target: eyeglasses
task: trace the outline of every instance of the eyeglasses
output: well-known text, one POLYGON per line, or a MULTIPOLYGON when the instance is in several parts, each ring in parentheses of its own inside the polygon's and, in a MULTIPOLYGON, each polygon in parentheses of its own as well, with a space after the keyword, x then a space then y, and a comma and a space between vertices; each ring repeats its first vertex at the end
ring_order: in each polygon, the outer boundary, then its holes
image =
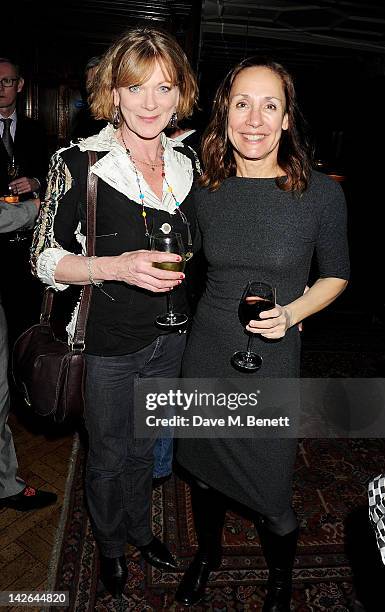
POLYGON ((19 77, 14 78, 6 77, 1 79, 0 78, 0 82, 1 86, 6 87, 12 87, 16 81, 17 82, 19 79, 19 77))

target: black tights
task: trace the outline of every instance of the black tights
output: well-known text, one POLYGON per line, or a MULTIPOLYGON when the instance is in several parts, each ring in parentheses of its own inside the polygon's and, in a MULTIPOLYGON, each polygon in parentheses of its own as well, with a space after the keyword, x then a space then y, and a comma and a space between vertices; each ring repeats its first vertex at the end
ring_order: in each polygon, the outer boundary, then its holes
POLYGON ((279 515, 258 515, 259 521, 255 521, 257 525, 260 524, 270 531, 280 536, 284 536, 289 533, 293 532, 298 526, 298 522, 296 516, 292 507, 290 506, 286 511, 279 515))
MULTIPOLYGON (((268 530, 279 536, 283 536, 294 531, 298 526, 298 522, 295 513, 291 506, 289 508, 279 515, 262 515, 256 511, 252 510, 254 517, 253 519, 256 526, 264 527, 268 530)), ((203 482, 195 478, 193 483, 202 491, 210 491, 211 495, 215 494, 216 490, 203 482)), ((218 492, 224 500, 226 498, 218 492)))

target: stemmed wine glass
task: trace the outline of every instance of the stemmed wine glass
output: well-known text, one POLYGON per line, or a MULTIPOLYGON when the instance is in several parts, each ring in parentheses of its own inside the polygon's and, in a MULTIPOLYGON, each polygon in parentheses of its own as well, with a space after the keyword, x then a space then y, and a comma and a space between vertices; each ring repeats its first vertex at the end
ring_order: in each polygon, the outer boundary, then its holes
MULTIPOLYGON (((19 165, 15 162, 15 158, 13 157, 8 159, 7 166, 7 170, 8 184, 13 180, 18 177, 19 173, 19 165)), ((8 193, 4 194, 4 198, 6 202, 11 203, 19 203, 19 198, 16 189, 8 185, 8 193)))
MULTIPOLYGON (((19 173, 19 166, 16 162, 14 157, 13 157, 9 159, 7 167, 8 181, 10 182, 18 177, 19 173)), ((10 194, 14 194, 13 195, 17 194, 17 192, 13 190, 10 186, 9 188, 10 194)))
MULTIPOLYGON (((182 239, 179 233, 172 232, 166 233, 160 232, 151 236, 151 250, 156 251, 178 254, 183 258, 178 262, 154 262, 152 266, 165 270, 179 272, 183 272, 186 261, 184 248, 182 239)), ((157 316, 156 321, 157 325, 163 328, 173 328, 184 324, 188 321, 188 317, 184 314, 174 312, 172 302, 171 291, 166 293, 167 301, 167 313, 157 316)))
MULTIPOLYGON (((261 312, 273 309, 275 306, 275 289, 266 283, 257 281, 249 281, 244 290, 239 304, 238 315, 240 321, 244 328, 246 327, 251 320, 258 320, 261 312)), ((238 351, 234 353, 231 359, 231 363, 235 369, 247 372, 253 372, 258 370, 262 364, 262 357, 251 350, 253 334, 249 333, 248 343, 246 351, 238 351)))
POLYGON ((19 166, 16 162, 14 157, 13 157, 9 159, 7 167, 7 171, 9 180, 11 181, 18 177, 19 170, 19 166))
MULTIPOLYGON (((8 178, 8 182, 10 182, 19 177, 20 168, 19 164, 15 160, 14 156, 8 161, 7 170, 8 178)), ((28 240, 29 236, 28 232, 21 230, 17 230, 19 231, 14 232, 13 237, 9 237, 8 241, 12 243, 19 243, 28 240)), ((8 203, 18 204, 19 200, 19 196, 16 188, 9 186, 9 193, 5 196, 8 203)))

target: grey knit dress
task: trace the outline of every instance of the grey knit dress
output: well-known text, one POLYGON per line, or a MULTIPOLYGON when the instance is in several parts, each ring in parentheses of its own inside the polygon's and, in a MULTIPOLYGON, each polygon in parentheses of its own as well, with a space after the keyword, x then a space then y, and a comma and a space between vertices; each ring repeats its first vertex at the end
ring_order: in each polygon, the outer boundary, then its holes
MULTIPOLYGON (((263 357, 263 365, 257 373, 239 373, 231 366, 230 359, 233 353, 246 347, 247 338, 238 319, 238 304, 247 280, 263 281, 277 288, 277 303, 284 305, 302 295, 308 279, 312 256, 316 254, 320 277, 348 278, 349 272, 345 200, 341 187, 325 175, 314 172, 307 190, 300 197, 279 189, 274 179, 228 178, 215 193, 203 188, 196 190, 193 197, 197 215, 198 232, 208 265, 206 288, 197 308, 183 362, 183 376, 188 378, 281 377, 298 377, 300 362, 300 336, 297 326, 292 327, 280 341, 267 342, 255 335, 252 348, 263 357)), ((291 502, 291 485, 297 442, 291 439, 182 439, 178 440, 177 461, 192 474, 232 498, 265 515, 278 515, 286 511, 291 502)))

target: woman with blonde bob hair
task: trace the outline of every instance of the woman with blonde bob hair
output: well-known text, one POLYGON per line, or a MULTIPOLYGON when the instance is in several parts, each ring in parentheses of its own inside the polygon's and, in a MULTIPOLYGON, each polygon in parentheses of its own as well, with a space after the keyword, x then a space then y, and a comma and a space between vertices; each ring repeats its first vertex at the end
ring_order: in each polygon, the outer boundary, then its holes
MULTIPOLYGON (((185 314, 187 305, 183 272, 161 269, 153 265, 162 262, 181 262, 181 255, 149 250, 149 236, 160 231, 180 233, 186 250, 190 242, 191 210, 188 197, 199 166, 193 151, 179 142, 168 139, 163 132, 166 127, 191 114, 197 97, 196 81, 184 52, 168 33, 149 27, 131 29, 112 45, 102 59, 92 83, 91 108, 95 118, 108 120, 109 124, 97 134, 59 151, 52 157, 46 197, 35 232, 32 256, 33 270, 42 282, 60 291, 72 285, 94 285, 86 332, 85 349, 87 368, 85 421, 89 439, 86 479, 86 493, 94 534, 100 551, 100 577, 107 590, 114 596, 122 596, 127 576, 125 553, 127 542, 138 547, 146 561, 161 569, 175 568, 176 562, 165 546, 152 534, 150 517, 154 440, 135 439, 133 408, 134 381, 141 377, 178 377, 185 340, 185 330, 180 325, 167 329, 158 329, 155 318, 165 310, 166 292, 173 288, 174 309, 185 314), (96 151, 98 160, 90 169, 98 178, 95 258, 88 258, 85 253, 86 223, 85 207, 88 164, 88 151, 96 151)), ((71 342, 77 311, 67 328, 71 342)))
MULTIPOLYGON (((345 203, 342 188, 328 177, 312 170, 309 149, 303 136, 292 77, 282 65, 264 58, 248 58, 231 70, 219 88, 215 100, 211 121, 203 138, 202 151, 204 170, 199 189, 194 191, 194 205, 207 267, 206 289, 198 305, 183 361, 183 375, 189 378, 240 378, 251 381, 258 390, 258 378, 298 378, 300 361, 299 322, 330 304, 345 288, 349 274, 345 203), (305 292, 313 253, 318 257, 319 279, 305 292), (238 351, 245 346, 245 331, 253 340, 253 353, 238 351), (257 291, 261 284, 271 291, 261 296, 257 291), (262 298, 266 308, 259 313, 262 298), (245 287, 255 290, 245 295, 245 287)), ((198 542, 198 551, 181 582, 176 595, 176 600, 185 605, 194 605, 202 598, 211 571, 221 567, 221 539, 226 509, 230 499, 244 505, 253 518, 259 533, 269 571, 268 588, 262 612, 290 612, 292 574, 298 533, 297 519, 292 508, 292 480, 297 442, 294 438, 281 439, 279 427, 275 437, 255 428, 250 438, 220 439, 179 439, 177 461, 193 476, 192 505, 198 542)), ((262 416, 283 416, 288 408, 268 405, 261 394, 262 416)), ((253 416, 257 409, 251 402, 247 408, 253 416)), ((282 388, 282 381, 277 380, 272 386, 282 388)))
POLYGON ((102 59, 96 71, 96 78, 91 85, 90 100, 91 109, 96 119, 104 119, 111 122, 115 122, 115 127, 122 123, 122 118, 116 114, 117 109, 115 101, 113 88, 125 87, 132 83, 143 84, 153 72, 155 60, 162 65, 172 85, 177 86, 179 95, 175 111, 178 118, 172 118, 174 122, 190 116, 197 99, 197 89, 196 80, 185 54, 175 40, 163 31, 138 28, 130 31, 119 39, 109 50, 102 59), (143 36, 144 31, 151 32, 151 38, 143 36))

